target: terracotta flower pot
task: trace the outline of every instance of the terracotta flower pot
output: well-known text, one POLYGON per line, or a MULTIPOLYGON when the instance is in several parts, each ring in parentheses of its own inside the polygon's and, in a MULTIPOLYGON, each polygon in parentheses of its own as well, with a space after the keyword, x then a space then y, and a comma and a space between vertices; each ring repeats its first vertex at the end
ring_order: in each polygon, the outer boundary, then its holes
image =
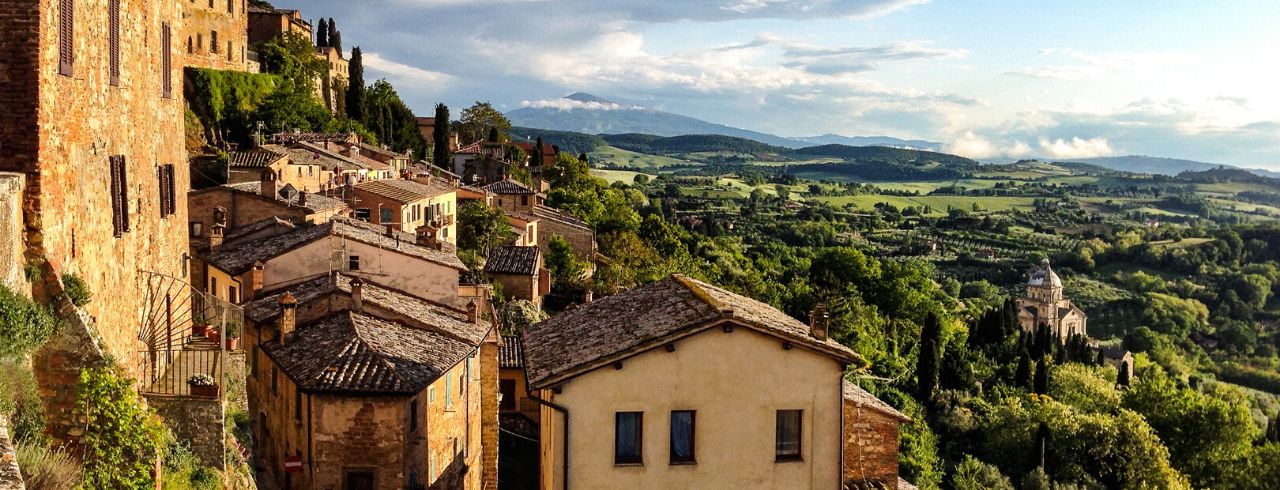
POLYGON ((216 344, 220 342, 221 340, 220 332, 215 329, 209 329, 206 333, 206 338, 210 341, 216 344))
POLYGON ((210 326, 206 324, 194 323, 192 326, 192 336, 205 336, 208 331, 210 326))
POLYGON ((189 384, 189 389, 191 396, 207 398, 217 398, 219 395, 219 387, 215 385, 208 386, 189 384))
POLYGON ((226 350, 230 350, 233 351, 238 349, 239 338, 229 337, 225 339, 224 338, 226 350))

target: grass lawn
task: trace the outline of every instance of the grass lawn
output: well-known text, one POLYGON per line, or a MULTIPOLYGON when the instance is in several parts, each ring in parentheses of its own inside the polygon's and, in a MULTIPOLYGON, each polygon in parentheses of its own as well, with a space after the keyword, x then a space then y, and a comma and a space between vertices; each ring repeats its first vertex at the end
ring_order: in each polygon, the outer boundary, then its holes
POLYGON ((1164 248, 1183 248, 1195 246, 1210 242, 1214 240, 1213 238, 1195 237, 1197 238, 1185 238, 1180 241, 1175 242, 1171 240, 1162 240, 1149 242, 1152 246, 1164 248))
MULTIPOLYGON (((642 174, 642 172, 615 170, 609 170, 592 168, 591 173, 595 176, 603 178, 611 183, 616 182, 622 182, 628 184, 632 184, 636 175, 642 174)), ((650 179, 654 176, 650 175, 650 179)))
POLYGON ((587 155, 592 161, 604 165, 610 165, 629 166, 641 168, 659 168, 672 165, 680 165, 697 164, 694 162, 656 155, 643 154, 609 146, 605 146, 597 149, 587 155))

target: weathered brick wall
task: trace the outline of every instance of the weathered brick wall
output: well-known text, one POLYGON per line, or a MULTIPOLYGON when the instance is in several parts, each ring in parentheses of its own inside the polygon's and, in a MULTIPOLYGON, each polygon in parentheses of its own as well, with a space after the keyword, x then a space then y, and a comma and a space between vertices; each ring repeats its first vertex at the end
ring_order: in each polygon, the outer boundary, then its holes
MULTIPOLYGON (((436 393, 435 401, 427 404, 427 457, 435 460, 436 478, 429 481, 429 471, 423 473, 424 480, 432 484, 434 488, 449 488, 475 490, 480 488, 483 468, 476 468, 481 465, 483 436, 481 391, 483 366, 478 361, 468 378, 464 362, 453 367, 433 383, 436 393), (446 406, 446 377, 452 377, 453 405, 451 409, 446 406), (465 451, 464 459, 455 458, 453 442, 456 438, 459 452, 465 451), (464 475, 461 471, 463 467, 468 468, 464 475), (466 395, 459 395, 460 390, 466 395)), ((430 460, 422 462, 423 468, 430 469, 430 460)))
POLYGON ((226 224, 229 229, 263 220, 274 216, 284 219, 293 219, 306 220, 310 215, 303 208, 291 207, 275 199, 270 200, 253 195, 224 188, 195 191, 189 195, 190 221, 203 223, 203 238, 207 239, 209 230, 213 223, 213 208, 222 207, 227 210, 226 224))
POLYGON ((503 295, 508 298, 521 299, 530 301, 537 305, 541 305, 541 295, 539 295, 538 280, 538 276, 533 276, 510 274, 489 274, 490 279, 499 284, 501 284, 503 295))
MULTIPOLYGON (((38 6, 41 2, 34 0, 0 0, 0 107, 5 108, 0 113, 0 171, 31 172, 36 162, 39 145, 38 139, 34 137, 38 123, 36 110, 39 92, 38 59, 41 21, 38 6)), ((38 185, 38 181, 32 181, 30 185, 38 185)))
MULTIPOLYGON (((35 111, 21 119, 28 122, 19 135, 2 143, 33 141, 39 145, 33 159, 29 154, 23 167, 30 178, 24 210, 30 256, 46 256, 60 272, 77 272, 97 295, 86 308, 107 348, 125 368, 136 373, 139 366, 138 320, 145 307, 145 281, 141 270, 183 277, 183 255, 187 250, 185 195, 190 183, 186 172, 175 171, 175 215, 160 217, 158 166, 166 163, 185 168, 181 90, 182 51, 178 49, 177 35, 182 29, 182 3, 156 0, 129 1, 122 4, 119 87, 109 85, 107 2, 75 1, 74 76, 59 75, 58 0, 6 0, 0 7, 6 17, 16 12, 39 12, 36 62, 30 67, 38 88, 38 96, 27 93, 34 105, 17 109, 35 111), (109 156, 125 156, 130 230, 118 238, 113 236, 109 156), (162 24, 169 24, 172 33, 170 79, 174 85, 169 98, 162 94, 162 24)), ((3 70, 5 79, 28 70, 3 70)), ((6 46, 15 34, 1 28, 6 46)), ((22 22, 19 33, 28 27, 22 22)))
POLYGON ((148 396, 148 404, 165 421, 165 425, 172 431, 178 440, 189 443, 191 451, 197 456, 203 465, 222 469, 225 465, 225 446, 224 407, 221 400, 158 396, 148 396))
POLYGON ((856 480, 861 481, 866 480, 886 482, 896 485, 898 474, 899 421, 880 412, 857 406, 855 402, 845 400, 843 409, 844 429, 844 473, 845 481, 856 480))
POLYGON ((481 477, 483 489, 496 489, 498 478, 498 449, 499 441, 498 396, 499 392, 498 381, 499 376, 498 355, 499 347, 497 335, 494 331, 481 346, 480 357, 480 383, 479 391, 482 398, 481 403, 481 477))
POLYGON ((374 478, 378 489, 405 489, 409 476, 405 470, 406 444, 407 398, 403 397, 351 397, 321 396, 316 399, 314 430, 315 445, 314 460, 315 480, 310 488, 323 489, 342 489, 344 469, 369 469, 377 471, 374 478))
POLYGON ((187 53, 185 66, 242 71, 247 70, 248 29, 247 0, 196 0, 183 3, 185 16, 184 29, 181 36, 174 35, 180 41, 182 50, 187 53), (213 44, 213 32, 217 33, 217 46, 213 44))

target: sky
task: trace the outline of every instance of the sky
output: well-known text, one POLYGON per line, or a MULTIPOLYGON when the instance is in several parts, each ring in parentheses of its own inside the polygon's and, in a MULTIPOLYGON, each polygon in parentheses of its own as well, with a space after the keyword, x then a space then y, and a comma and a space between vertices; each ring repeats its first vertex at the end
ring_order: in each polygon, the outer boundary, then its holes
POLYGON ((388 78, 415 112, 430 114, 437 101, 447 103, 455 113, 477 101, 489 101, 503 111, 547 104, 579 90, 630 106, 640 105, 737 127, 786 136, 811 136, 828 133, 850 136, 885 136, 941 142, 946 151, 979 159, 1038 157, 1066 159, 1140 154, 1280 170, 1280 32, 1274 29, 1280 1, 1087 0, 985 1, 970 0, 388 0, 276 0, 276 7, 301 9, 306 19, 335 18, 347 50, 358 44, 363 50, 366 81, 388 78))

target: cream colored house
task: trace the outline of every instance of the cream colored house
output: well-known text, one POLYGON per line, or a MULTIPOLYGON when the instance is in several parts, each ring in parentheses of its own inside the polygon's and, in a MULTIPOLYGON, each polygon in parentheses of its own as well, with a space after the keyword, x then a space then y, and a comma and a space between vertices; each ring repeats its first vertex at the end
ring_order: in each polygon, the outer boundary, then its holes
POLYGON ((826 336, 825 314, 808 326, 765 304, 683 276, 677 275, 578 307, 525 330, 522 339, 531 394, 541 400, 541 489, 636 489, 640 488, 707 489, 840 489, 843 471, 843 429, 844 371, 860 361, 859 355, 826 336))
POLYGON ((1051 268, 1049 258, 1045 258, 1038 267, 1033 267, 1028 273, 1027 296, 1018 300, 1018 321, 1023 331, 1033 332, 1042 324, 1060 339, 1064 340, 1073 335, 1087 336, 1087 315, 1070 300, 1064 297, 1064 288, 1062 280, 1051 268))

